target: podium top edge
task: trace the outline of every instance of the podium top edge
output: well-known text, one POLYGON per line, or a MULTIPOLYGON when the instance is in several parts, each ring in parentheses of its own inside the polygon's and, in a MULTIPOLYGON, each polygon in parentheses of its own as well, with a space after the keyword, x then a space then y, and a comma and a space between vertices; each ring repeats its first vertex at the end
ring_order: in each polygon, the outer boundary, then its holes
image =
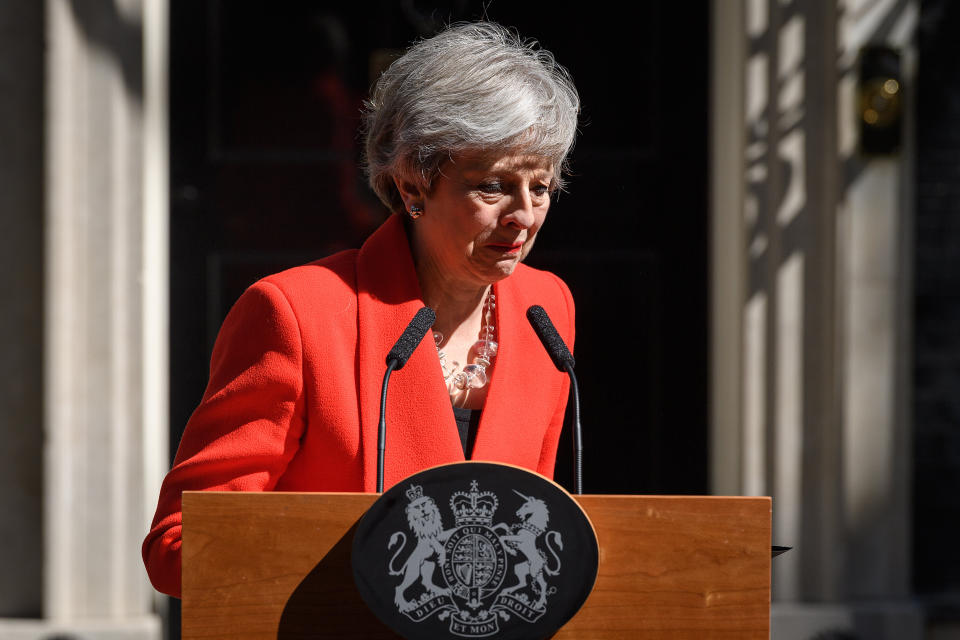
MULTIPOLYGON (((689 499, 716 501, 727 500, 744 500, 773 501, 770 496, 704 495, 676 494, 583 494, 579 495, 571 494, 574 499, 583 498, 625 499, 666 500, 689 499)), ((234 495, 238 494, 292 496, 377 496, 382 495, 375 492, 307 492, 285 491, 214 491, 191 490, 182 492, 184 496, 211 495, 234 495)))

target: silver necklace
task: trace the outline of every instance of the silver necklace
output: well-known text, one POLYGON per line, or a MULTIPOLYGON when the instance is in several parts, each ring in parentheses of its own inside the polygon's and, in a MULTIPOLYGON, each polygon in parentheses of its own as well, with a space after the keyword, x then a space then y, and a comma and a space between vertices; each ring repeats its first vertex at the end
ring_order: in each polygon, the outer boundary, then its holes
POLYGON ((483 305, 480 338, 473 344, 471 351, 476 352, 472 363, 468 364, 461 370, 459 362, 455 361, 447 362, 447 356, 440 346, 443 340, 443 334, 437 330, 433 332, 436 346, 444 378, 449 392, 462 391, 469 389, 478 389, 487 385, 488 381, 487 369, 492 363, 496 356, 498 349, 498 343, 494 340, 495 336, 494 313, 496 307, 495 296, 491 287, 486 297, 483 305))

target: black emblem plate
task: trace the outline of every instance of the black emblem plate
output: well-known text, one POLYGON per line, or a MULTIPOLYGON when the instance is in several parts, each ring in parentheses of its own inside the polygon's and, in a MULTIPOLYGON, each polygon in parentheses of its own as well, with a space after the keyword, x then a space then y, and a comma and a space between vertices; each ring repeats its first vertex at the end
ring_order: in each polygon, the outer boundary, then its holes
POLYGON ((594 586, 598 565, 598 543, 591 523, 577 502, 560 486, 541 476, 517 467, 483 462, 467 462, 438 467, 415 474, 385 492, 364 515, 357 528, 352 549, 352 565, 356 586, 368 606, 383 622, 405 638, 478 638, 525 639, 550 637, 578 611, 594 586))

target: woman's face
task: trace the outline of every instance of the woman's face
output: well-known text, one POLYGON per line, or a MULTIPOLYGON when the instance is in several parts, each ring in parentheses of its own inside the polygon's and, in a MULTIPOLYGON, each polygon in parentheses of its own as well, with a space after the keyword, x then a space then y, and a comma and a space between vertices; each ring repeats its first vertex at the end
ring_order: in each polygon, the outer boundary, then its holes
POLYGON ((425 214, 413 222, 413 247, 419 270, 449 278, 466 286, 486 286, 508 276, 529 252, 549 209, 554 170, 549 159, 522 154, 493 157, 479 154, 465 154, 456 157, 443 166, 429 193, 419 194, 425 214))

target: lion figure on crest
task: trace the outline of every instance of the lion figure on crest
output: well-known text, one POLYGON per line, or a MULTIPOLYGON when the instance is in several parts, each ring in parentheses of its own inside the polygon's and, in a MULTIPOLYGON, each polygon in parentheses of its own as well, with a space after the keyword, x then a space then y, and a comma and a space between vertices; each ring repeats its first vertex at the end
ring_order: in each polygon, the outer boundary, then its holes
POLYGON ((397 557, 406 546, 407 538, 405 533, 399 531, 392 534, 388 544, 388 550, 398 547, 390 561, 388 568, 390 576, 404 575, 402 582, 396 587, 394 600, 397 607, 403 612, 415 607, 417 602, 405 600, 405 593, 419 578, 422 585, 427 591, 435 595, 445 595, 450 593, 449 589, 437 586, 433 581, 433 574, 438 564, 442 566, 446 558, 444 544, 449 537, 451 531, 444 531, 440 511, 433 499, 422 495, 422 487, 412 486, 406 493, 411 502, 405 507, 409 526, 417 540, 416 546, 400 569, 393 568, 397 557))

